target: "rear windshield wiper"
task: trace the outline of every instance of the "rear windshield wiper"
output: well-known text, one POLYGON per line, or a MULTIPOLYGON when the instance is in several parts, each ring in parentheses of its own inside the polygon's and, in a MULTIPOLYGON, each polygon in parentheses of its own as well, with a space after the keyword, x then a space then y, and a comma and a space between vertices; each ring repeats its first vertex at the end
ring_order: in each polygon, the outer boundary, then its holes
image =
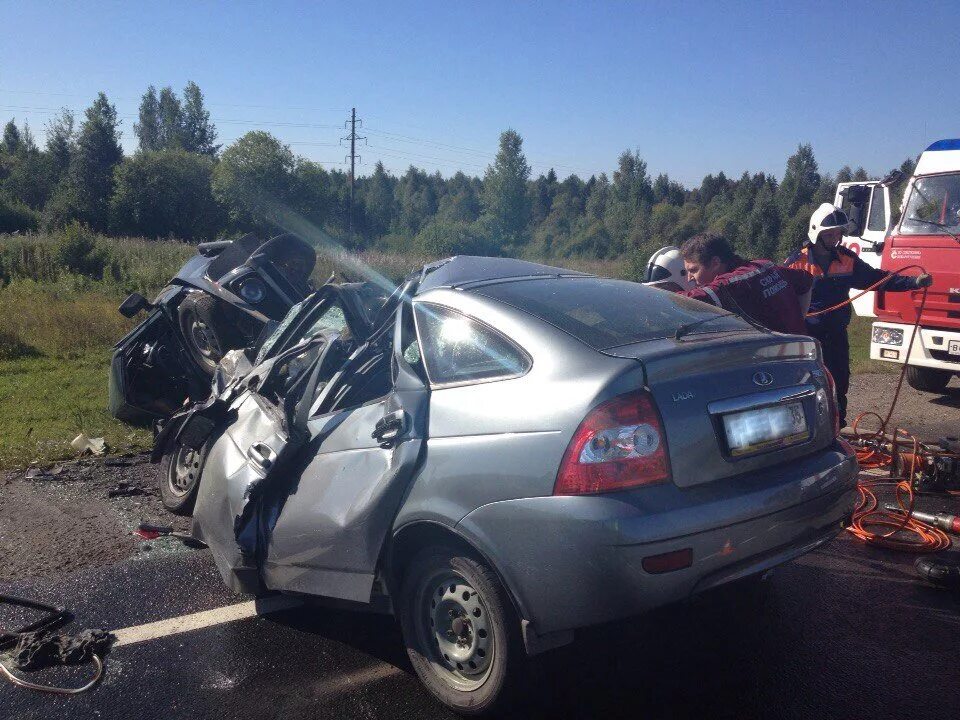
POLYGON ((679 340, 693 329, 699 326, 713 321, 720 318, 734 316, 736 313, 728 312, 718 314, 692 322, 684 324, 678 327, 674 335, 674 340, 679 340))
POLYGON ((950 236, 956 241, 960 242, 960 237, 946 228, 951 227, 936 221, 928 220, 916 217, 911 217, 907 219, 912 222, 915 222, 936 227, 942 230, 942 232, 950 236))

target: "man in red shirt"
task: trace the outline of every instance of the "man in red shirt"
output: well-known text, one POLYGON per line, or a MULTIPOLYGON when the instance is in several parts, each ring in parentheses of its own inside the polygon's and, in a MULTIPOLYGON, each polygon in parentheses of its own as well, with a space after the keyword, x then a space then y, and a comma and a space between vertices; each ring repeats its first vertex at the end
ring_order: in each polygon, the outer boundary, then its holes
POLYGON ((805 317, 809 303, 813 280, 810 273, 777 265, 768 260, 745 260, 737 255, 724 237, 711 233, 704 233, 693 237, 684 243, 681 250, 687 278, 696 283, 696 287, 679 294, 709 303, 750 318, 773 331, 807 335, 805 317))

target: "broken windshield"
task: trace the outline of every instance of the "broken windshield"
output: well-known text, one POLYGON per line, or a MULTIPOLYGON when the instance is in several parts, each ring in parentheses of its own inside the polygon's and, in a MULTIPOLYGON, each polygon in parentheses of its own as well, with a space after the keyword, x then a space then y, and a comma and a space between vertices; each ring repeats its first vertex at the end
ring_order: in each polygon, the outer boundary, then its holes
POLYGON ((902 235, 933 234, 946 230, 948 234, 956 233, 960 228, 960 174, 946 174, 921 177, 915 179, 900 228, 902 235))

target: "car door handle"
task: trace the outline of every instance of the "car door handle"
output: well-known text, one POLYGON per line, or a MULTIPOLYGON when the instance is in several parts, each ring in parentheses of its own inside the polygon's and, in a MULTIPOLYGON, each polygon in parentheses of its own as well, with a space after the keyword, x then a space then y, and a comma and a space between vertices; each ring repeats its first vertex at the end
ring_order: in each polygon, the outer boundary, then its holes
POLYGON ((256 466, 263 470, 269 470, 276 461, 276 452, 266 444, 258 442, 252 445, 248 448, 247 455, 251 462, 256 466))
POLYGON ((407 425, 405 412, 402 410, 397 410, 386 415, 377 422, 372 436, 383 446, 390 446, 405 430, 407 425))

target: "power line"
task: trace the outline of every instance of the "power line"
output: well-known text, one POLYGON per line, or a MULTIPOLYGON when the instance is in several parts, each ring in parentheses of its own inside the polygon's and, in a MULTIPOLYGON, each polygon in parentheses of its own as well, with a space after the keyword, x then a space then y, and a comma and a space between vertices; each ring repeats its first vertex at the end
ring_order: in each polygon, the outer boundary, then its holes
MULTIPOLYGON (((220 124, 233 124, 275 127, 289 127, 319 129, 339 129, 340 125, 309 123, 300 123, 277 121, 234 119, 211 117, 211 121, 220 124)), ((53 108, 32 106, 12 105, 0 104, 0 108, 15 111, 22 110, 42 114, 57 114, 66 108, 53 108)), ((118 113, 116 117, 124 119, 139 119, 139 114, 118 113)), ((71 109, 72 112, 77 113, 71 109)))
POLYGON ((382 151, 380 152, 389 156, 416 159, 414 160, 423 159, 440 161, 446 164, 461 166, 468 166, 484 169, 488 166, 482 164, 466 162, 457 159, 445 158, 420 154, 408 153, 391 148, 386 148, 376 145, 369 145, 370 149, 382 151))
MULTIPOLYGON (((387 141, 419 145, 455 154, 465 155, 475 160, 496 158, 496 153, 483 151, 464 146, 382 130, 365 128, 367 132, 378 135, 387 141)), ((211 117, 212 122, 222 125, 244 125, 256 127, 297 128, 310 129, 336 129, 341 126, 319 123, 291 122, 264 120, 253 120, 211 117)), ((410 153, 398 148, 371 146, 401 159, 428 160, 438 161, 441 165, 468 168, 486 169, 486 165, 457 158, 440 157, 419 153, 410 153)), ((57 114, 66 108, 56 108, 27 105, 0 104, 0 108, 15 112, 19 111, 42 114, 57 114)), ((593 174, 580 168, 559 163, 548 162, 537 158, 528 158, 532 168, 548 169, 564 168, 585 176, 593 174)), ((338 144, 318 141, 298 140, 288 142, 289 145, 321 147, 334 147, 338 144)), ((353 160, 347 159, 328 164, 351 164, 355 167, 355 146, 352 152, 353 160)), ((119 113, 117 118, 139 120, 139 114, 119 113)), ((237 139, 221 138, 224 143, 232 142, 237 139)), ((341 140, 351 139, 349 135, 341 140)))
MULTIPOLYGON (((204 104, 210 106, 267 109, 288 110, 308 112, 319 112, 340 113, 345 112, 347 108, 311 108, 307 107, 253 104, 210 102, 205 99, 204 104)), ((13 90, 0 88, 0 93, 19 94, 59 97, 88 97, 88 94, 44 91, 13 90)), ((119 96, 112 96, 112 99, 127 102, 138 102, 143 99, 119 96)))
MULTIPOLYGON (((356 142, 358 139, 366 142, 366 137, 358 137, 356 133, 357 125, 356 108, 351 108, 351 117, 345 124, 349 123, 350 134, 346 137, 340 140, 350 140, 350 153, 349 157, 350 169, 349 212, 349 237, 350 245, 353 246, 354 236, 354 204, 355 182, 356 142)), ((362 119, 359 121, 362 126, 362 119)))
MULTIPOLYGON (((367 132, 380 135, 392 141, 427 145, 441 149, 447 149, 452 152, 467 153, 488 158, 495 158, 497 153, 475 149, 447 143, 371 128, 367 128, 367 132)), ((529 163, 541 167, 566 169, 584 175, 590 175, 595 173, 586 171, 582 168, 541 158, 528 158, 529 163)))

